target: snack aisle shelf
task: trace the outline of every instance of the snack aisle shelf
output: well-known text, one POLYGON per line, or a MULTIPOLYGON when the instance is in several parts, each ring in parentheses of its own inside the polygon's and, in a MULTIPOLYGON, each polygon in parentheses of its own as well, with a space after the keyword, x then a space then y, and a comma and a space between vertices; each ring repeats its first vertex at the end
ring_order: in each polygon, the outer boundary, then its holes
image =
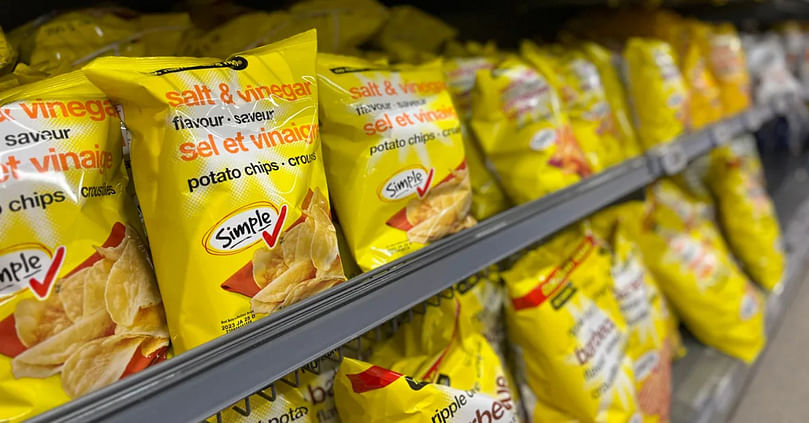
MULTIPOLYGON (((690 337, 684 338, 688 354, 673 364, 672 423, 703 423, 728 420, 747 383, 753 375, 756 364, 749 366, 702 344, 690 337)), ((768 338, 772 337, 780 324, 784 313, 799 286, 809 280, 809 217, 809 196, 805 188, 806 169, 802 167, 790 171, 795 174, 787 179, 772 196, 783 227, 784 241, 789 260, 785 278, 781 291, 770 294, 767 300, 766 331, 768 338)))
POLYGON ((439 293, 459 281, 617 200, 642 188, 659 177, 678 172, 691 160, 740 133, 755 129, 776 115, 786 113, 795 99, 780 99, 770 104, 757 106, 737 116, 683 137, 666 146, 616 166, 565 189, 527 204, 515 207, 480 223, 476 227, 439 241, 414 253, 374 270, 254 323, 129 377, 119 382, 32 418, 30 422, 93 422, 113 419, 118 422, 167 421, 200 421, 304 365, 315 360, 354 338, 439 293))

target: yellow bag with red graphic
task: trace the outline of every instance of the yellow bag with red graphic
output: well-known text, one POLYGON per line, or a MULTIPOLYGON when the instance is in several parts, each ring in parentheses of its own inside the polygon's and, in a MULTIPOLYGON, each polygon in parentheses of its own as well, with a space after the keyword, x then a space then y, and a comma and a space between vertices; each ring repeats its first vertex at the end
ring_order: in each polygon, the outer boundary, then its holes
POLYGON ((476 88, 473 94, 473 110, 471 125, 484 153, 493 165, 508 196, 516 203, 525 203, 570 185, 589 175, 590 170, 570 127, 567 117, 562 110, 559 96, 546 76, 514 56, 509 56, 492 71, 482 71, 477 74, 476 88))
POLYGON ((598 71, 582 52, 554 45, 545 51, 529 41, 523 41, 521 45, 521 53, 530 63, 546 75, 552 75, 548 78, 560 94, 565 112, 569 118, 574 135, 586 157, 591 170, 597 172, 618 163, 622 160, 622 154, 615 127, 598 71))
POLYGON ((299 370, 297 388, 284 380, 295 380, 291 375, 274 383, 276 396, 272 397, 270 389, 265 389, 242 400, 223 410, 216 416, 209 417, 205 422, 216 423, 266 423, 284 422, 307 423, 340 423, 340 419, 335 402, 333 385, 338 368, 337 364, 329 360, 318 360, 308 364, 299 370))
POLYGON ((140 234, 136 209, 127 190, 128 178, 123 164, 120 122, 111 102, 78 71, 0 93, 0 137, 5 141, 0 166, 0 350, 0 421, 20 421, 114 382, 165 358, 169 337, 160 296, 140 234))
POLYGON ((227 60, 179 58, 101 58, 84 69, 89 78, 121 106, 121 114, 132 137, 131 153, 132 171, 166 308, 169 327, 176 350, 182 352, 345 280, 330 211, 319 140, 315 70, 316 39, 313 30, 283 41, 236 55, 227 60))
POLYGON ((425 422, 448 423, 486 422, 495 423, 517 423, 518 419, 514 409, 507 408, 505 403, 480 391, 476 386, 466 390, 434 383, 419 382, 408 376, 379 366, 348 358, 344 358, 334 382, 335 400, 340 417, 343 421, 350 422, 383 423, 395 422, 400 423, 421 423, 425 422))
POLYGON ((683 47, 684 51, 680 52, 680 68, 684 79, 689 89, 689 113, 691 128, 696 130, 719 120, 723 117, 722 103, 718 85, 710 70, 708 63, 708 52, 703 50, 704 46, 703 40, 711 29, 708 25, 695 21, 689 21, 682 24, 686 39, 683 47))
POLYGON ((618 304, 612 294, 610 251, 598 246, 595 239, 574 227, 559 234, 543 245, 528 252, 502 274, 509 296, 506 306, 508 333, 517 358, 516 370, 527 382, 522 397, 533 421, 591 421, 640 422, 641 418, 635 394, 633 363, 627 352, 627 328, 618 304))
POLYGON ((734 256, 740 260, 743 267, 756 283, 770 291, 776 289, 784 276, 785 268, 785 258, 781 242, 780 230, 773 205, 765 189, 763 178, 760 174, 760 165, 753 138, 748 137, 743 139, 738 139, 729 145, 718 148, 710 154, 711 164, 707 180, 717 202, 719 219, 734 256))
POLYGON ((734 263, 721 236, 712 222, 689 210, 694 210, 687 197, 670 181, 664 180, 656 183, 647 190, 648 205, 633 236, 641 248, 646 265, 688 329, 703 343, 748 363, 753 362, 765 344, 764 321, 764 302, 761 295, 734 263), (677 211, 668 205, 675 201, 683 205, 677 211))
POLYGON ((471 191, 459 119, 444 81, 440 61, 417 66, 406 65, 389 67, 359 58, 321 54, 318 58, 318 79, 321 90, 321 119, 324 124, 323 137, 326 169, 337 214, 354 258, 362 269, 367 271, 419 249, 432 242, 476 223, 470 215, 471 191))
POLYGON ((703 51, 707 52, 710 69, 719 85, 720 96, 725 117, 733 116, 743 111, 751 105, 751 84, 745 55, 741 40, 732 24, 723 24, 713 27, 711 31, 706 31, 707 40, 703 42, 703 51))
POLYGON ((631 38, 627 43, 624 53, 627 66, 627 78, 629 86, 629 95, 633 108, 636 126, 639 138, 644 147, 648 149, 670 141, 685 131, 689 127, 688 108, 688 91, 676 63, 672 49, 667 43, 653 39, 631 38))
POLYGON ((676 324, 672 328, 671 321, 676 319, 669 309, 655 282, 643 263, 641 253, 637 245, 626 236, 626 221, 630 217, 622 213, 620 207, 603 211, 589 219, 600 238, 608 244, 612 252, 611 261, 612 290, 628 326, 628 353, 634 363, 635 384, 639 407, 647 421, 668 422, 671 403, 671 367, 672 355, 682 346, 676 324))
POLYGON ((579 45, 587 57, 597 68, 603 86, 606 99, 609 104, 613 120, 619 135, 620 143, 622 147, 623 157, 628 158, 638 156, 642 151, 637 138, 630 114, 626 96, 626 91, 613 62, 617 60, 624 60, 618 55, 613 59, 613 53, 595 43, 586 42, 579 45))
POLYGON ((474 140, 467 123, 472 113, 471 97, 475 84, 475 78, 478 71, 491 70, 495 65, 493 60, 486 57, 476 56, 470 57, 444 59, 444 71, 448 89, 452 97, 455 107, 461 118, 462 131, 467 163, 469 169, 472 192, 471 215, 478 220, 482 220, 508 208, 509 202, 492 173, 486 165, 485 160, 474 140))

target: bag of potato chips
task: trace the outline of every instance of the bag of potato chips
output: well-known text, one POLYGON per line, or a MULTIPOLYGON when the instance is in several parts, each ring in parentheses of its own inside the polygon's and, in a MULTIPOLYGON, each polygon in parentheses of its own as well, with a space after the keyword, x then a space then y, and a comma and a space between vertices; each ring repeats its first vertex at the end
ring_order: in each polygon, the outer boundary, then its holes
POLYGON ((0 75, 6 71, 13 65, 16 60, 16 51, 6 38, 3 32, 2 27, 0 27, 0 75))
POLYGON ((590 174, 590 170, 570 127, 567 117, 563 112, 558 94, 549 82, 547 77, 516 57, 507 57, 495 70, 478 72, 473 99, 473 110, 471 126, 485 154, 493 165, 508 196, 516 203, 528 202, 575 183, 590 174))
POLYGON ((78 71, 0 93, 0 136, 4 141, 0 157, 0 358, 0 421, 19 421, 114 382, 165 358, 169 340, 160 296, 139 231, 138 215, 127 191, 128 178, 123 166, 120 123, 114 106, 78 71))
POLYGON ((442 45, 456 36, 457 30, 442 21, 438 18, 410 5, 399 5, 391 8, 389 17, 382 27, 380 32, 377 36, 374 43, 390 54, 396 61, 414 62, 425 53, 429 55, 437 54, 442 45))
POLYGON ((279 422, 312 423, 339 423, 340 421, 335 402, 333 384, 338 367, 336 363, 329 360, 316 360, 301 368, 298 373, 297 386, 293 386, 286 380, 297 380, 290 376, 275 382, 274 398, 270 389, 264 389, 220 412, 218 417, 213 415, 205 422, 216 423, 274 423, 279 422))
POLYGON ((316 37, 313 30, 284 41, 241 53, 227 60, 179 58, 102 58, 89 65, 83 72, 121 106, 121 114, 132 136, 131 154, 132 172, 149 239, 175 349, 180 353, 345 280, 330 211, 319 140, 315 70, 316 37))
POLYGON ((524 255, 502 274, 509 296, 506 306, 508 334, 517 358, 517 371, 527 382, 522 393, 530 417, 535 421, 568 421, 637 422, 641 420, 635 393, 633 363, 627 352, 627 328, 618 304, 612 294, 610 251, 599 247, 594 237, 573 227, 555 236, 548 242, 524 255))
POLYGON ((733 116, 745 110, 751 103, 750 93, 751 89, 746 59, 740 38, 732 24, 722 24, 714 27, 712 31, 706 31, 707 41, 703 41, 703 51, 708 52, 708 63, 713 74, 719 84, 720 96, 725 117, 733 116))
POLYGON ((636 126, 640 140, 646 149, 671 141, 688 128, 688 91, 676 63, 672 49, 667 43, 652 39, 630 38, 623 53, 627 64, 627 75, 630 97, 633 107, 636 126))
MULTIPOLYGON (((335 400, 341 420, 348 422, 387 423, 391 422, 404 423, 421 423, 425 422, 446 423, 486 422, 495 423, 518 423, 517 416, 513 408, 507 408, 505 403, 480 391, 478 387, 462 389, 435 383, 419 382, 408 376, 379 366, 348 358, 344 358, 334 382, 335 400)), ((504 378, 503 383, 502 389, 507 389, 504 378)))
POLYGON ((704 43, 700 41, 706 38, 710 30, 709 25, 696 21, 689 21, 682 24, 686 40, 680 53, 680 68, 684 79, 689 89, 689 113, 691 128, 695 130, 720 120, 723 116, 722 104, 718 85, 710 70, 708 63, 708 52, 704 50, 704 43))
POLYGON ((387 20, 389 14, 386 7, 374 0, 309 0, 295 3, 289 10, 293 21, 292 25, 299 31, 316 28, 318 36, 318 52, 344 53, 364 43, 380 30, 387 20))
POLYGON ((225 58, 238 51, 242 51, 280 40, 295 34, 295 29, 291 27, 292 16, 288 13, 283 11, 266 12, 262 11, 256 11, 237 16, 209 30, 198 28, 193 29, 187 32, 179 47, 181 54, 189 56, 225 58))
POLYGON ((326 169, 338 217, 343 228, 353 256, 362 269, 369 270, 412 252, 432 242, 476 223, 470 215, 471 191, 459 119, 444 81, 440 61, 417 66, 406 65, 390 67, 353 57, 319 54, 318 59, 318 79, 321 90, 321 115, 326 169))
POLYGON ((560 94, 565 112, 569 118, 574 135, 586 157, 591 171, 598 172, 622 161, 621 147, 617 139, 617 133, 598 71, 594 65, 581 52, 554 45, 547 50, 541 49, 530 41, 524 40, 521 45, 521 53, 531 64, 545 75, 549 75, 549 79, 560 94))
POLYGON ((753 362, 765 343, 764 324, 764 302, 762 296, 737 267, 713 223, 696 214, 686 212, 693 220, 684 219, 684 212, 691 208, 688 198, 670 181, 662 180, 649 187, 647 194, 649 203, 645 212, 640 218, 641 223, 632 236, 640 245, 646 265, 688 329, 702 342, 732 356, 749 363, 753 362), (675 200, 684 206, 678 211, 669 206, 675 200))
POLYGON ((136 25, 138 32, 137 36, 144 45, 144 56, 168 56, 175 55, 179 53, 178 49, 183 37, 184 33, 192 27, 191 20, 188 13, 157 13, 153 14, 144 14, 137 17, 134 21, 136 25))
POLYGON ((467 164, 469 169, 472 192, 471 215, 478 220, 482 220, 508 208, 509 203, 498 183, 486 164, 483 156, 474 140, 467 123, 471 116, 472 110, 471 98, 475 83, 475 78, 478 71, 492 69, 495 65, 493 60, 482 56, 444 59, 444 72, 448 89, 452 97, 454 105, 460 116, 467 164))
POLYGON ((784 276, 785 266, 785 258, 782 246, 779 227, 772 202, 767 194, 760 171, 760 165, 754 141, 750 135, 713 151, 710 156, 711 162, 708 181, 718 205, 718 216, 726 238, 734 254, 741 262, 743 267, 756 283, 770 291, 776 289, 784 276))
POLYGON ((623 157, 631 158, 641 154, 642 150, 638 142, 634 127, 630 117, 625 88, 617 71, 615 61, 624 61, 620 55, 612 53, 605 48, 595 43, 585 42, 580 45, 590 62, 594 64, 598 70, 606 98, 612 113, 613 121, 619 134, 620 143, 622 147, 623 157))

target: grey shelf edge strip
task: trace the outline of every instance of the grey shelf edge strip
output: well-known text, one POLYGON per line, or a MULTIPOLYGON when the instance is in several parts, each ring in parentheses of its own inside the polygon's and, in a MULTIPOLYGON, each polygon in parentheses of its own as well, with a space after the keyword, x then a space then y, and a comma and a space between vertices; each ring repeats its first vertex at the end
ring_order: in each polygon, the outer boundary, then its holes
MULTIPOLYGON (((439 241, 416 252, 226 335, 102 389, 32 418, 28 422, 90 422, 112 420, 118 422, 169 421, 200 421, 387 320, 399 314, 491 264, 508 256, 642 187, 667 173, 662 164, 666 153, 653 152, 616 166, 565 189, 530 203, 515 207, 482 222, 475 227, 439 241)), ((719 139, 753 129, 784 109, 776 103, 753 108, 742 114, 683 137, 672 143, 691 160, 723 142, 719 139)))

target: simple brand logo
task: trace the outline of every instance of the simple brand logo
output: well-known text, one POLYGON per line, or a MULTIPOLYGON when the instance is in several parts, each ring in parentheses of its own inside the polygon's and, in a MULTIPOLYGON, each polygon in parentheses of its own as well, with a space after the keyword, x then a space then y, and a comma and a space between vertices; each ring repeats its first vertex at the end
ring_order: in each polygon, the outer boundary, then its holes
POLYGON ((406 169, 401 171, 394 175, 384 183, 382 185, 380 191, 380 196, 384 199, 393 201, 403 199, 415 193, 420 199, 425 196, 429 189, 435 172, 435 168, 430 168, 428 171, 420 167, 406 169))
POLYGON ((47 298, 64 260, 66 250, 64 246, 58 247, 51 258, 51 253, 44 245, 33 243, 23 243, 0 250, 0 297, 12 294, 22 289, 29 288, 36 297, 42 300, 47 298))
POLYGON ((287 206, 283 205, 280 209, 268 202, 256 202, 241 207, 228 214, 207 231, 203 239, 203 245, 207 252, 214 255, 230 255, 243 251, 263 240, 271 249, 276 245, 287 214, 287 206))

